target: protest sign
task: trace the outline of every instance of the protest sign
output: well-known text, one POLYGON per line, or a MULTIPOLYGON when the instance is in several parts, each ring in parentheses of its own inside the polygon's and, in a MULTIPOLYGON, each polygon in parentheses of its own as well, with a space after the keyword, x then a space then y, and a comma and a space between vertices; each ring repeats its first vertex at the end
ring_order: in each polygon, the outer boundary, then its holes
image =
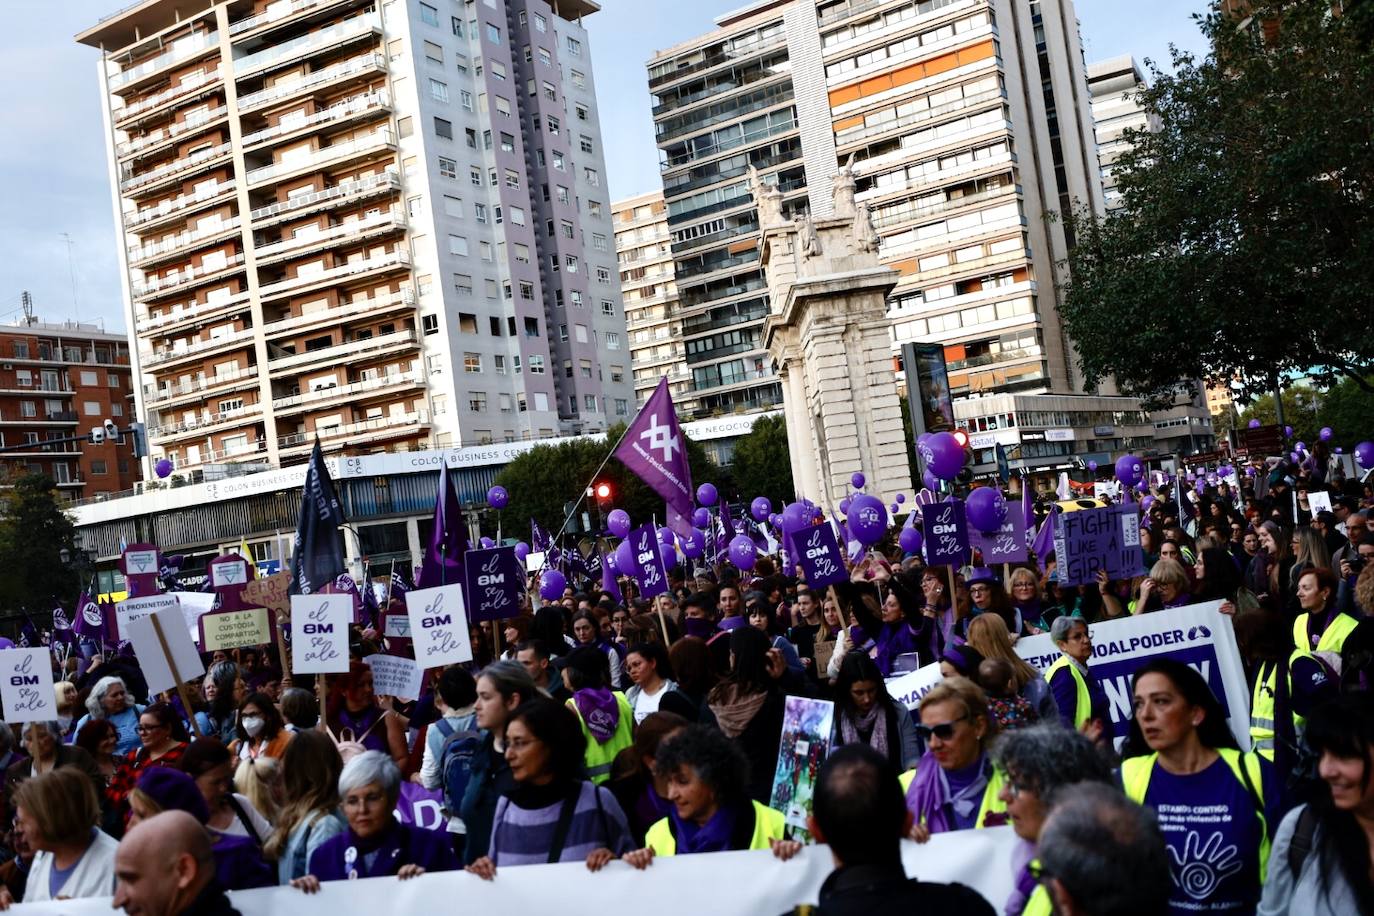
POLYGON ((301 595, 291 596, 293 636, 291 671, 296 674, 346 673, 349 669, 349 623, 352 613, 352 598, 347 595, 317 593, 313 595, 301 595))
POLYGON ((241 594, 242 599, 249 605, 265 608, 280 616, 289 611, 289 588, 291 581, 291 572, 283 571, 247 582, 241 594))
MULTIPOLYGON (((1155 658, 1168 657, 1189 665, 1201 673, 1227 713, 1231 729, 1242 749, 1249 747, 1249 691, 1230 617, 1220 613, 1220 600, 1140 615, 1105 621, 1090 626, 1094 654, 1088 666, 1109 699, 1113 731, 1119 744, 1125 738, 1133 711, 1131 679, 1137 669, 1155 658)), ((1043 674, 1061 655, 1048 634, 1020 638, 1015 647, 1017 654, 1043 674)))
POLYGON ((160 556, 157 548, 154 544, 137 543, 127 545, 122 552, 121 566, 126 578, 126 592, 131 597, 145 597, 157 594, 160 569, 160 556))
POLYGON ((179 609, 173 607, 160 610, 153 614, 136 619, 130 625, 130 639, 151 693, 177 689, 204 674, 205 669, 196 647, 184 625, 184 620, 179 609))
POLYGON ((118 638, 122 640, 129 640, 128 624, 135 620, 161 610, 170 609, 180 609, 176 592, 128 599, 116 603, 116 619, 118 638))
POLYGON ((918 708, 921 698, 942 679, 939 662, 935 662, 921 667, 914 671, 886 680, 886 687, 895 702, 913 711, 918 708))
POLYGON ((1054 539, 1059 582, 1062 587, 1093 583, 1099 570, 1105 570, 1110 579, 1130 578, 1143 572, 1143 554, 1140 544, 1138 511, 1134 504, 1059 513, 1056 517, 1054 539))
POLYGON ((980 550, 985 565, 992 566, 998 563, 1016 563, 1025 562, 1028 558, 1025 517, 1017 507, 1011 510, 999 529, 994 532, 981 532, 974 529, 970 531, 971 546, 980 550))
POLYGON ((784 813, 788 837, 805 841, 810 839, 806 820, 811 813, 816 778, 821 764, 829 754, 834 722, 834 702, 787 695, 770 803, 770 807, 784 813))
POLYGON ((1323 491, 1313 491, 1308 494, 1308 499, 1310 511, 1313 516, 1320 512, 1324 511, 1328 512, 1332 511, 1332 505, 1329 492, 1323 491))
POLYGON ((820 589, 835 583, 847 580, 849 576, 844 563, 834 529, 829 525, 819 525, 800 529, 792 533, 791 540, 796 552, 797 562, 803 569, 808 588, 820 589))
POLYGON ((400 784, 400 794, 394 812, 397 819, 404 824, 411 824, 426 830, 443 831, 447 829, 448 818, 444 813, 443 792, 439 789, 430 789, 409 780, 402 780, 400 784))
POLYGON ((397 638, 409 640, 411 635, 410 619, 407 613, 401 613, 393 611, 383 613, 383 636, 389 638, 397 638))
MULTIPOLYGON (((430 872, 403 882, 392 877, 322 882, 318 893, 304 894, 290 886, 228 892, 229 905, 244 916, 338 916, 342 913, 422 913, 450 911, 461 900, 463 910, 493 916, 568 911, 570 901, 653 901, 654 916, 701 916, 705 914, 768 914, 790 912, 799 904, 816 904, 821 884, 836 867, 828 846, 809 846, 785 863, 766 850, 657 857, 643 872, 616 860, 593 874, 583 861, 523 866, 500 872, 494 882, 463 871, 430 872)), ((1000 910, 1013 889, 1012 852, 1019 842, 1010 827, 936 833, 927 843, 901 842, 902 864, 907 874, 928 882, 958 882, 971 887, 1000 910)), ((111 916, 110 896, 19 905, 19 912, 36 916, 111 916)))
POLYGON ((468 619, 473 622, 501 619, 517 616, 522 592, 525 587, 525 577, 520 567, 520 563, 513 546, 471 550, 467 552, 465 566, 468 606, 468 619))
POLYGON ((668 591, 667 575, 661 555, 656 531, 654 524, 647 524, 630 532, 629 537, 634 558, 634 568, 628 572, 636 579, 642 598, 652 598, 668 591))
POLYGON ((273 640, 273 616, 266 608, 245 608, 237 610, 211 612, 200 617, 200 644, 203 650, 208 652, 217 650, 270 644, 273 640))
POLYGON ((924 539, 923 543, 927 564, 935 566, 962 566, 969 561, 969 536, 964 504, 959 499, 949 499, 921 507, 924 539))
POLYGON ((410 591, 405 598, 416 659, 422 669, 438 667, 470 661, 473 657, 464 605, 461 584, 452 584, 410 591))
POLYGON ((393 696, 406 700, 417 699, 421 690, 423 671, 414 659, 384 654, 372 654, 363 660, 372 669, 375 694, 381 696, 393 696))
POLYGON ((212 610, 217 596, 211 592, 177 592, 171 594, 175 596, 192 639, 198 641, 200 637, 200 631, 199 622, 201 617, 212 610))
POLYGON ((3 721, 7 723, 57 720, 57 714, 52 675, 52 664, 48 649, 42 648, 8 648, 0 651, 0 702, 3 706, 3 721))
POLYGON ((219 558, 211 562, 209 569, 212 588, 216 589, 234 586, 244 586, 249 582, 248 563, 241 558, 234 556, 226 558, 219 558))

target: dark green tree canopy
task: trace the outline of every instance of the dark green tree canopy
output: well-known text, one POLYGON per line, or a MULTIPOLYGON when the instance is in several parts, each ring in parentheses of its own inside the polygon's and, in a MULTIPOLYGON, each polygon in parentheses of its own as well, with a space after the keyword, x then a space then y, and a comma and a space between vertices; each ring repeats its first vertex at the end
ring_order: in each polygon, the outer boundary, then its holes
POLYGON ((1374 368, 1374 321, 1369 320, 1374 259, 1374 43, 1370 41, 1373 4, 1348 4, 1345 16, 1330 16, 1328 0, 1255 0, 1253 17, 1243 23, 1215 12, 1198 20, 1213 49, 1204 59, 1173 51, 1173 74, 1153 72, 1153 85, 1139 99, 1160 130, 1127 132, 1135 146, 1117 161, 1117 179, 1125 206, 1104 220, 1080 210, 1071 219, 1077 239, 1062 313, 1090 385, 1113 376, 1127 393, 1158 401, 1183 380, 1200 378, 1237 384, 1244 402, 1271 390, 1282 375, 1301 371, 1326 384, 1347 376, 1362 384, 1374 368))
POLYGON ((785 419, 781 413, 773 416, 762 416, 756 420, 749 434, 738 440, 735 446, 731 467, 742 500, 751 500, 758 496, 766 496, 778 512, 782 506, 793 501, 795 497, 785 419))
POLYGON ((0 606, 10 613, 22 607, 34 613, 36 619, 45 618, 57 600, 70 609, 80 587, 75 571, 61 560, 61 551, 74 552, 75 527, 61 507, 53 480, 42 474, 27 474, 14 480, 13 485, 0 500, 0 606))

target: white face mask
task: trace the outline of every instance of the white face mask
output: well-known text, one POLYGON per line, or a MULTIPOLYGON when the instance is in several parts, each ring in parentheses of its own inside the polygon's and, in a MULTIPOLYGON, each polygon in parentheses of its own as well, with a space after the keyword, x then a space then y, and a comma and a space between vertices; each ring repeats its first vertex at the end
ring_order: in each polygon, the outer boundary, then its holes
POLYGON ((260 717, 246 717, 241 720, 241 724, 246 734, 251 738, 257 737, 262 730, 265 724, 265 720, 260 717))

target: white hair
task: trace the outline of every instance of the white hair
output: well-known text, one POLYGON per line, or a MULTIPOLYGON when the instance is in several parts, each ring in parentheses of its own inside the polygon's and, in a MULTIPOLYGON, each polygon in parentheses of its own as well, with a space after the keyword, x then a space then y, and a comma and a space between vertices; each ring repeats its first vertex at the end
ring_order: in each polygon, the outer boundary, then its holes
POLYGON ((103 707, 103 700, 110 688, 116 685, 127 688, 122 679, 116 676, 106 676, 97 681, 86 701, 86 707, 92 720, 103 719, 107 717, 103 707))
POLYGON ((1057 644, 1067 641, 1075 626, 1080 625, 1087 627, 1087 623, 1082 619, 1067 614, 1054 619, 1051 624, 1051 633, 1052 641, 1057 644))
POLYGON ((399 796, 401 773, 394 761, 388 755, 378 751, 367 751, 350 760, 344 767, 339 778, 338 788, 341 798, 350 792, 374 783, 380 786, 385 793, 390 803, 394 803, 399 796))

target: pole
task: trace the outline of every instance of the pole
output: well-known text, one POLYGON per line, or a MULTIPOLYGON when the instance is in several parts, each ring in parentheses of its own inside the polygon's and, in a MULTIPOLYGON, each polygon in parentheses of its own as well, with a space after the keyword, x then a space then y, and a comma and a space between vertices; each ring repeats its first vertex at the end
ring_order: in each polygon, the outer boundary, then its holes
POLYGON ((1284 411, 1282 400, 1282 387, 1280 377, 1276 374, 1273 378, 1273 384, 1275 401, 1276 419, 1277 425, 1282 429, 1285 423, 1284 411))
POLYGON ((327 676, 323 674, 317 674, 315 677, 315 684, 317 699, 319 710, 319 726, 327 730, 325 707, 326 685, 327 676))
POLYGON ((658 600, 663 596, 659 596, 655 598, 655 605, 659 619, 664 640, 665 647, 669 646, 671 643, 666 625, 666 619, 664 614, 662 601, 658 600))
POLYGON ((951 610, 952 614, 956 612, 956 584, 954 567, 952 564, 947 567, 949 586, 949 597, 951 610))
MULTIPOLYGON (((575 516, 582 502, 586 499, 587 491, 593 484, 628 433, 629 429, 628 424, 624 433, 608 453, 594 472, 587 486, 580 489, 578 493, 578 498, 573 504, 571 509, 567 514, 559 529, 560 534, 566 530, 568 524, 575 516)), ((534 572, 537 575, 542 572, 548 562, 547 557, 548 551, 545 551, 540 568, 534 572)))
POLYGON ((161 650, 176 683, 176 690, 189 719, 197 739, 203 738, 204 736, 195 717, 188 692, 180 674, 176 661, 168 645, 159 620, 153 614, 152 624, 159 642, 161 650))

